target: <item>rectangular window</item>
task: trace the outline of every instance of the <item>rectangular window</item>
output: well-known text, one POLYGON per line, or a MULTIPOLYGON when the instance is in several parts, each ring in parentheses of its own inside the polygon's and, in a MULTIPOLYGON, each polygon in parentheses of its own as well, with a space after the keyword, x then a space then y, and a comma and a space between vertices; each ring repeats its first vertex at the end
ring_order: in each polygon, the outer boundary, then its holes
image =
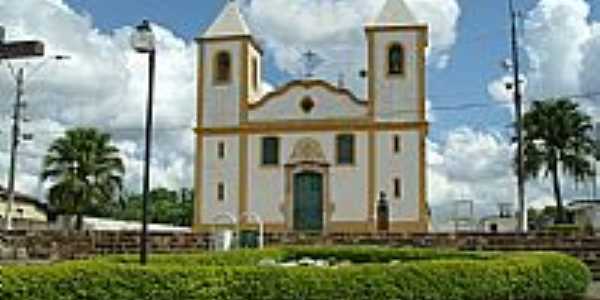
POLYGON ((394 197, 398 199, 401 198, 402 194, 402 190, 401 181, 399 178, 395 178, 394 181, 394 197))
POLYGON ((225 188, 224 183, 220 182, 219 184, 218 182, 217 195, 217 199, 220 201, 224 201, 225 199, 225 188))
POLYGON ((394 153, 400 153, 401 151, 401 137, 399 135, 395 135, 393 139, 393 143, 394 153))
POLYGON ((225 155, 225 143, 223 142, 219 142, 218 145, 218 158, 220 159, 224 159, 225 155))
POLYGON ((337 136, 336 146, 337 158, 337 163, 341 165, 350 165, 354 164, 355 160, 354 153, 354 135, 350 134, 343 134, 337 136))
POLYGON ((268 166, 279 165, 279 137, 264 137, 262 140, 262 165, 268 166))

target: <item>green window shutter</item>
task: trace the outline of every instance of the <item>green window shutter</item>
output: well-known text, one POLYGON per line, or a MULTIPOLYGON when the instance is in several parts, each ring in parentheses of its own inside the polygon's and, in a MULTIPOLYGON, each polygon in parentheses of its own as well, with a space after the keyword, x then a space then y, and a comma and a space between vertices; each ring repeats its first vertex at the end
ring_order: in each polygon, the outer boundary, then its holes
POLYGON ((279 138, 275 137, 266 137, 262 139, 262 165, 279 165, 279 138))
POLYGON ((346 134, 337 136, 337 164, 354 164, 354 136, 350 134, 346 134))

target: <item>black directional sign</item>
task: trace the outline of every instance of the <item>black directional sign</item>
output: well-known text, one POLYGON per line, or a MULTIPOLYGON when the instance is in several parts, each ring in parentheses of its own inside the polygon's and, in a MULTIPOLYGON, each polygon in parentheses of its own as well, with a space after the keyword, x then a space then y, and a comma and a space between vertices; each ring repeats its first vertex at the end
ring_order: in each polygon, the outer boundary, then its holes
POLYGON ((42 56, 44 55, 44 44, 39 41, 20 41, 22 42, 0 43, 0 59, 15 59, 42 56))

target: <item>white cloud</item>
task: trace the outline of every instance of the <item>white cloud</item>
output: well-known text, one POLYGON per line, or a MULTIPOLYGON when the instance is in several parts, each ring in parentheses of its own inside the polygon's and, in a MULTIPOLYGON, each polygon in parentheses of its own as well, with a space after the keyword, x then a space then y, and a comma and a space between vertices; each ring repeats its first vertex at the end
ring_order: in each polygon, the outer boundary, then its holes
POLYGON ((585 67, 582 63, 584 58, 583 46, 590 37, 590 24, 588 20, 590 12, 589 4, 582 0, 563 1, 559 0, 541 0, 533 10, 528 13, 525 22, 525 45, 530 62, 530 70, 528 77, 531 83, 529 94, 535 98, 576 93, 580 90, 579 73, 585 67))
MULTIPOLYGON (((24 127, 37 136, 30 146, 23 144, 18 167, 18 189, 35 193, 42 156, 52 140, 73 126, 95 126, 111 133, 117 145, 122 149, 127 168, 127 183, 130 188, 138 190, 143 154, 143 132, 146 103, 146 57, 130 50, 129 39, 132 28, 119 28, 108 34, 95 29, 91 16, 77 13, 61 0, 9 0, 0 6, 0 23, 7 28, 7 39, 39 39, 45 41, 47 54, 67 54, 72 60, 46 63, 34 74, 28 73, 25 99, 29 104, 27 111, 33 121, 24 127)), ((289 71, 298 65, 298 58, 303 50, 311 47, 326 59, 331 80, 337 78, 337 72, 346 72, 350 86, 361 86, 363 81, 355 74, 363 68, 364 42, 362 24, 377 14, 385 0, 365 1, 304 1, 260 0, 244 7, 248 17, 272 51, 278 66, 289 71), (292 21, 299 25, 290 31, 292 21), (330 66, 345 66, 342 70, 330 66)), ((166 29, 155 25, 158 44, 155 110, 155 137, 152 165, 154 185, 191 185, 194 148, 191 129, 195 116, 195 75, 192 66, 196 64, 193 46, 166 29)), ((454 0, 414 0, 409 3, 414 9, 418 17, 431 23, 432 49, 433 53, 443 53, 451 48, 455 39, 455 29, 460 10, 454 0)), ((0 147, 0 167, 7 168, 8 132, 3 132, 0 138, 5 147, 0 147)), ((14 82, 5 70, 0 72, 0 90, 14 91, 14 82)), ((16 67, 24 66, 29 73, 41 60, 29 62, 15 62, 16 67)), ((0 110, 10 110, 10 103, 0 104, 0 110)), ((9 128, 9 119, 2 119, 3 128, 9 128)), ((265 91, 271 90, 272 86, 264 84, 265 91)), ((5 174, 0 174, 0 181, 5 182, 5 174)))
MULTIPOLYGON (((60 0, 10 0, 9 5, 0 5, 0 23, 7 27, 10 39, 27 38, 45 40, 49 54, 67 54, 73 57, 70 61, 50 62, 27 80, 26 99, 30 104, 27 113, 32 116, 33 122, 25 125, 24 130, 37 134, 32 144, 23 144, 18 167, 17 188, 37 195, 39 191, 38 175, 43 154, 49 143, 66 129, 79 125, 97 126, 113 133, 116 145, 121 149, 127 170, 126 184, 130 189, 139 190, 143 159, 143 132, 146 98, 146 57, 131 51, 128 41, 132 28, 120 28, 109 34, 100 33, 94 26, 90 17, 77 14, 60 0)), ((353 75, 364 66, 364 35, 362 25, 379 11, 384 0, 364 1, 308 1, 260 0, 245 8, 249 18, 265 39, 279 67, 289 71, 297 66, 300 53, 308 47, 316 51, 328 61, 330 73, 324 74, 334 81, 339 71, 345 72, 348 83, 354 87, 362 85, 362 81, 353 75), (292 31, 289 24, 299 24, 292 31), (345 66, 342 71, 331 66, 345 66)), ((191 185, 194 149, 192 131, 195 101, 194 48, 165 28, 154 26, 158 39, 157 94, 155 106, 155 138, 152 165, 152 184, 174 187, 191 185)), ((433 207, 442 212, 453 200, 464 196, 476 200, 476 204, 486 212, 494 208, 494 203, 513 200, 514 179, 510 171, 510 145, 499 135, 465 128, 450 133, 442 144, 429 143, 430 199, 433 207)), ((442 65, 447 61, 446 52, 454 45, 456 25, 460 11, 455 0, 414 0, 409 2, 420 19, 431 23, 432 52, 442 65)), ((0 169, 7 170, 8 132, 2 132, 0 140, 0 169)), ((0 90, 14 91, 14 83, 7 72, 0 71, 0 90)), ((9 128, 9 118, 0 119, 1 128, 9 128)), ((535 193, 548 196, 547 191, 540 187, 535 193)), ((9 103, 0 104, 0 110, 10 109, 9 103)), ((1 183, 6 182, 6 173, 0 175, 1 183)), ((264 84, 265 92, 273 88, 268 84, 264 84)))
MULTIPOLYGON (((577 95, 597 92, 600 81, 596 75, 597 71, 600 66, 600 26, 597 21, 590 19, 590 4, 583 0, 562 1, 558 0, 540 0, 532 10, 527 13, 524 23, 524 36, 523 43, 529 64, 524 66, 524 75, 527 79, 527 89, 525 93, 528 99, 543 99, 561 96, 577 95)), ((488 85, 488 92, 494 100, 503 100, 510 99, 501 89, 501 84, 511 80, 506 76, 495 80, 488 85)), ((583 105, 585 110, 593 114, 598 112, 598 101, 582 98, 575 98, 583 105)))
MULTIPOLYGON (((47 54, 65 54, 71 56, 71 60, 44 63, 37 73, 29 73, 43 61, 14 62, 16 67, 25 67, 27 76, 25 100, 29 103, 26 113, 31 116, 32 122, 23 125, 25 130, 34 133, 36 137, 31 145, 22 144, 18 168, 17 188, 37 195, 37 183, 42 157, 51 141, 62 134, 66 128, 77 126, 94 126, 111 133, 116 143, 122 150, 127 169, 127 181, 129 189, 138 190, 142 168, 144 123, 147 91, 147 58, 131 50, 128 40, 133 28, 120 28, 109 34, 102 33, 94 27, 89 16, 79 15, 60 0, 31 0, 21 1, 11 0, 0 6, 0 21, 7 29, 8 39, 39 39, 45 41, 47 54)), ((195 63, 194 47, 168 30, 157 25, 153 26, 157 38, 157 72, 154 122, 155 126, 152 167, 152 184, 172 187, 191 186, 193 171, 193 137, 192 128, 195 116, 195 63)), ((2 91, 14 91, 14 82, 2 65, 0 71, 0 87, 2 91)), ((0 168, 7 170, 8 131, 0 135, 4 146, 0 151, 0 168)), ((0 105, 1 110, 10 110, 10 102, 0 105)), ((6 174, 0 174, 1 184, 5 184, 6 174)), ((6 118, 3 122, 3 128, 9 128, 6 118)))
MULTIPOLYGON (((346 1, 328 0, 321 1, 305 0, 294 1, 280 0, 255 0, 247 2, 243 9, 254 31, 266 46, 279 68, 297 77, 303 73, 302 62, 302 54, 310 49, 323 59, 324 63, 316 70, 319 76, 335 82, 340 74, 344 74, 348 84, 359 96, 364 94, 364 80, 358 76, 359 71, 365 68, 366 45, 365 40, 364 25, 373 19, 380 11, 386 0, 350 0, 346 1)), ((436 66, 442 68, 447 65, 449 58, 447 53, 452 47, 456 39, 456 27, 460 13, 460 8, 455 0, 412 0, 407 2, 419 19, 430 24, 431 54, 436 66)))

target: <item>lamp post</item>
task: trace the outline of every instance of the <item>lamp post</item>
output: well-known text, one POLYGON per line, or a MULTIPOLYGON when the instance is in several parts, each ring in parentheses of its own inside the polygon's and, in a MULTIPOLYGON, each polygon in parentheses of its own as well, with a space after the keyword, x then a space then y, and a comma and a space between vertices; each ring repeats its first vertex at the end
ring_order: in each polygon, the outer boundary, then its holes
POLYGON ((131 38, 131 46, 139 53, 148 54, 149 62, 148 98, 146 114, 145 139, 145 151, 143 177, 143 209, 142 226, 140 250, 140 262, 143 266, 147 263, 148 241, 148 201, 150 177, 149 170, 152 136, 153 102, 155 71, 155 38, 150 25, 149 21, 145 20, 137 27, 131 38))

